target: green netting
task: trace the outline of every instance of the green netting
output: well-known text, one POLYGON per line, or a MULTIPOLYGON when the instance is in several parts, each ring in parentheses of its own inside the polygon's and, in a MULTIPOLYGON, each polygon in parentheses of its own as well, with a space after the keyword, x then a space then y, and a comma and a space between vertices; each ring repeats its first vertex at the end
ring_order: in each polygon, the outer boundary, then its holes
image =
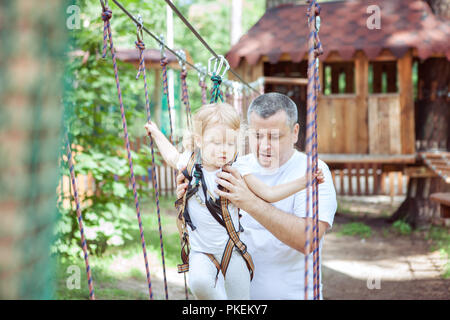
POLYGON ((58 151, 60 147, 62 83, 64 52, 66 45, 66 9, 68 5, 66 1, 40 1, 17 0, 0 2, 0 40, 2 44, 0 55, 0 207, 1 214, 0 233, 0 299, 47 299, 52 297, 50 246, 53 239, 53 228, 56 217, 56 189, 59 174, 58 163, 58 151))

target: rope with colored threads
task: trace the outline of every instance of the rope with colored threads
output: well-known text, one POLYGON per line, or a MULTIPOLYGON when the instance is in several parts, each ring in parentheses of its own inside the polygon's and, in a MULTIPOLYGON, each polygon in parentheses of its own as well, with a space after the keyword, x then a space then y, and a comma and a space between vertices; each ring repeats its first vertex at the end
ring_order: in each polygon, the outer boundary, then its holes
MULTIPOLYGON (((306 214, 307 222, 305 228, 306 239, 305 246, 307 252, 311 252, 308 247, 312 246, 313 260, 313 300, 320 299, 320 268, 319 241, 318 196, 318 189, 317 180, 312 178, 314 172, 317 172, 318 168, 317 143, 317 110, 318 102, 317 98, 319 90, 318 75, 318 67, 315 59, 323 52, 315 23, 316 18, 320 13, 320 9, 315 0, 312 0, 308 9, 308 26, 310 31, 308 41, 308 75, 307 98, 307 122, 306 131, 307 176, 306 199, 306 214), (310 201, 312 201, 312 224, 313 222, 312 234, 313 238, 311 244, 310 224, 309 220, 310 208, 310 201)), ((309 261, 309 255, 305 255, 305 287, 304 289, 305 299, 308 299, 309 261)))
POLYGON ((77 185, 74 170, 74 166, 72 157, 72 153, 69 140, 67 134, 66 135, 67 155, 70 174, 72 187, 73 191, 73 196, 76 206, 76 211, 78 223, 80 231, 81 244, 84 255, 84 257, 88 282, 89 292, 89 296, 90 300, 95 300, 94 286, 92 276, 91 270, 88 257, 88 252, 87 245, 84 233, 84 229, 82 216, 80 204, 80 201, 78 197, 77 185))
POLYGON ((200 80, 199 83, 199 85, 201 89, 201 97, 202 105, 206 105, 207 103, 207 86, 205 82, 200 80))
MULTIPOLYGON (((186 114, 187 128, 192 131, 192 117, 189 99, 187 84, 186 80, 187 74, 187 70, 185 69, 181 71, 180 75, 182 90, 182 100, 185 105, 186 109, 186 114)), ((185 290, 185 294, 186 300, 189 300, 189 296, 187 284, 186 273, 184 272, 183 274, 184 278, 185 290)))
POLYGON ((212 75, 211 80, 213 82, 213 86, 211 90, 211 96, 210 103, 217 103, 217 102, 219 99, 219 97, 222 102, 224 101, 222 91, 221 93, 220 87, 222 80, 220 76, 215 74, 212 75))
MULTIPOLYGON (((150 146, 152 163, 151 166, 151 175, 153 187, 155 191, 155 197, 156 201, 158 222, 160 241, 160 245, 162 261, 163 269, 165 291, 167 297, 168 288, 167 284, 166 275, 165 259, 163 242, 162 227, 160 212, 159 189, 156 177, 156 170, 153 139, 151 135, 149 135, 150 146)), ((137 80, 141 74, 144 80, 144 87, 146 103, 147 121, 151 121, 150 99, 149 98, 147 82, 144 55, 145 45, 142 40, 136 41, 136 46, 139 51, 140 55, 140 59, 139 70, 136 78, 137 80)))
POLYGON ((167 58, 163 57, 160 62, 161 68, 162 66, 163 84, 164 94, 166 95, 168 111, 169 115, 170 131, 170 141, 173 145, 173 127, 171 109, 170 101, 169 96, 167 70, 167 65, 169 62, 167 58))
MULTIPOLYGON (((124 137, 126 148, 131 177, 130 179, 132 184, 134 198, 138 221, 143 252, 147 276, 147 280, 150 299, 153 299, 149 267, 145 241, 144 237, 144 233, 140 211, 135 179, 131 154, 125 114, 119 80, 115 51, 113 44, 111 28, 109 20, 111 19, 112 15, 111 11, 105 6, 102 14, 102 18, 104 22, 104 52, 103 57, 106 57, 107 38, 109 39, 110 49, 113 63, 115 79, 117 88, 124 133, 124 137)), ((167 298, 167 291, 166 293, 166 300, 167 298)))
POLYGON ((182 91, 182 100, 186 108, 186 115, 187 127, 188 129, 192 129, 192 117, 190 104, 189 99, 187 84, 186 80, 187 74, 187 70, 185 69, 181 71, 180 75, 182 91))

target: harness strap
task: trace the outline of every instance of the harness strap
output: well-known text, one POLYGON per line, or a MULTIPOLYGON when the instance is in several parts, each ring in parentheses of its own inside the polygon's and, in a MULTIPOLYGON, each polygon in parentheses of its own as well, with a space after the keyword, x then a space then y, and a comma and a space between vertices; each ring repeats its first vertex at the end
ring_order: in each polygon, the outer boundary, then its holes
MULTIPOLYGON (((254 270, 254 265, 251 256, 247 251, 247 246, 240 240, 239 235, 235 230, 231 218, 228 208, 229 201, 225 198, 221 198, 222 214, 226 227, 230 239, 238 249, 246 262, 248 269, 250 273, 250 279, 253 280, 254 270)), ((226 270, 225 268, 225 273, 223 269, 222 271, 225 277, 226 270)), ((229 258, 228 261, 229 264, 229 258)), ((230 255, 231 257, 231 252, 230 255)))
MULTIPOLYGON (((192 230, 196 229, 192 224, 186 205, 188 199, 197 192, 200 184, 203 191, 205 199, 205 204, 216 221, 224 227, 227 231, 229 238, 224 250, 220 264, 211 253, 204 253, 213 263, 216 267, 217 271, 216 278, 216 283, 220 270, 225 278, 226 274, 234 247, 236 246, 245 261, 250 274, 250 279, 253 279, 254 271, 254 265, 251 256, 247 251, 247 246, 239 239, 239 234, 243 229, 239 221, 239 232, 235 230, 228 207, 229 202, 226 198, 213 199, 207 195, 207 191, 205 179, 201 173, 201 166, 195 162, 194 157, 195 153, 192 153, 186 169, 181 173, 191 182, 193 178, 193 170, 195 165, 195 170, 194 174, 196 178, 195 186, 189 183, 188 189, 184 196, 175 202, 178 210, 178 220, 180 236, 182 243, 181 258, 183 263, 178 265, 178 272, 183 273, 189 271, 189 242, 186 224, 190 225, 192 230)), ((239 218, 241 216, 238 210, 239 218)), ((219 189, 223 189, 220 185, 219 189)), ((237 158, 235 156, 233 161, 237 158)))

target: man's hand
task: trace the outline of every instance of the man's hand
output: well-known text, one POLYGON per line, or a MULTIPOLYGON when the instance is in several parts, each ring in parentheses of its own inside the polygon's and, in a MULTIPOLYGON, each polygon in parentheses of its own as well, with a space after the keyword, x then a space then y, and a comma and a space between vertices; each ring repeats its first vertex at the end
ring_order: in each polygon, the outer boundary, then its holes
POLYGON ((185 177, 182 172, 185 168, 184 168, 179 171, 180 172, 177 176, 176 178, 177 190, 176 188, 177 199, 179 199, 183 197, 187 189, 188 185, 188 181, 185 177))
POLYGON ((218 172, 216 182, 221 186, 228 190, 227 191, 223 191, 215 189, 216 194, 227 199, 231 202, 237 207, 241 208, 242 210, 247 211, 259 198, 250 190, 242 177, 236 169, 228 165, 224 167, 222 172, 218 172))

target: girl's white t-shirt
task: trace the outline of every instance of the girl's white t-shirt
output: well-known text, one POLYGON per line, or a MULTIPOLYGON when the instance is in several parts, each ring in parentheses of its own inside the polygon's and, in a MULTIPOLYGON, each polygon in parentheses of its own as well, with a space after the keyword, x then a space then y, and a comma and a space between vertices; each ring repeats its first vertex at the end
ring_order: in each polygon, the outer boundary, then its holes
MULTIPOLYGON (((188 200, 187 207, 191 220, 196 230, 192 230, 187 224, 191 249, 200 252, 215 254, 222 254, 229 239, 226 229, 215 220, 205 205, 205 200, 203 191, 200 187, 196 194, 188 200), (198 197, 203 204, 199 204, 198 197)), ((218 198, 214 191, 217 187, 216 178, 216 174, 222 170, 208 171, 202 168, 202 173, 206 182, 207 190, 216 198, 218 198)), ((239 214, 237 209, 231 202, 228 207, 235 230, 239 232, 239 214)), ((242 176, 250 174, 252 169, 246 165, 245 161, 237 161, 231 165, 237 169, 242 176)), ((177 169, 180 170, 186 167, 192 153, 189 151, 184 151, 181 155, 177 163, 177 169)), ((193 178, 191 183, 195 183, 193 178)))

